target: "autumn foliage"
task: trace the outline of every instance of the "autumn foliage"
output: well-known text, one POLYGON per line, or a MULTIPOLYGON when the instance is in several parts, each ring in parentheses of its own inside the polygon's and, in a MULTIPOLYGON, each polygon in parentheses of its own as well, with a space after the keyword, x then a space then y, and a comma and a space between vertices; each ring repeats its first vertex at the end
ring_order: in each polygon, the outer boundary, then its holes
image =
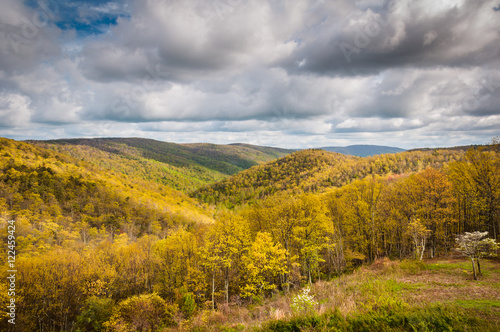
POLYGON ((190 181, 184 188, 200 184, 189 196, 172 188, 160 178, 147 179, 140 171, 133 173, 121 157, 97 161, 91 154, 86 161, 81 147, 24 143, 0 138, 0 222, 2 237, 6 238, 7 220, 16 220, 19 320, 16 327, 24 331, 153 331, 172 326, 180 326, 198 311, 221 308, 236 303, 253 304, 278 292, 291 292, 305 285, 338 276, 360 265, 382 258, 421 258, 453 254, 457 233, 485 231, 497 242, 500 229, 500 153, 494 148, 418 151, 364 158, 350 157, 318 150, 301 151, 263 165, 257 166, 207 186, 205 181, 190 181))

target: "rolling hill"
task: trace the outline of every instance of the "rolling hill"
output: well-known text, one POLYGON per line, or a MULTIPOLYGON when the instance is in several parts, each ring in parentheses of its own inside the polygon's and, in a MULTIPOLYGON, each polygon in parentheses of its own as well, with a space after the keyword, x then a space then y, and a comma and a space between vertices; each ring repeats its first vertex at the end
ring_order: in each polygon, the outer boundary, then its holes
POLYGON ((340 187, 353 181, 371 175, 385 176, 405 174, 420 171, 430 166, 438 169, 450 162, 463 159, 466 150, 456 149, 405 152, 396 154, 385 154, 378 156, 361 158, 317 149, 299 151, 263 165, 255 166, 214 184, 201 188, 191 195, 211 204, 223 203, 229 206, 237 205, 271 195, 277 192, 285 191, 290 193, 311 192, 320 192, 332 187, 340 187))
POLYGON ((268 162, 293 152, 292 150, 255 146, 243 144, 219 145, 202 143, 196 144, 178 144, 140 138, 98 138, 96 139, 64 139, 45 141, 29 141, 35 145, 68 154, 78 159, 89 162, 104 169, 117 170, 130 176, 137 176, 149 181, 154 181, 184 192, 190 192, 202 186, 216 182, 250 167, 268 162))

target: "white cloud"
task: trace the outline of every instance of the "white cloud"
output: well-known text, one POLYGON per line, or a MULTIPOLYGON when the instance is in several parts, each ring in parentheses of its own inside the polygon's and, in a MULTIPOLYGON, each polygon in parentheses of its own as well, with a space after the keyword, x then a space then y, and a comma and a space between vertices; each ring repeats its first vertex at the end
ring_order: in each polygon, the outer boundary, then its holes
POLYGON ((328 1, 300 0, 290 2, 278 0, 235 1, 222 0, 224 7, 216 6, 210 1, 138 0, 122 3, 109 1, 97 6, 86 6, 77 19, 91 24, 93 18, 103 14, 123 15, 103 34, 81 38, 75 30, 62 30, 52 24, 41 25, 32 37, 23 39, 15 53, 8 33, 22 34, 26 24, 37 12, 18 1, 6 0, 0 16, 0 56, 1 135, 16 137, 140 136, 178 141, 249 142, 306 146, 340 145, 346 142, 412 146, 412 139, 429 145, 433 142, 459 142, 481 143, 487 135, 499 130, 500 72, 499 13, 492 10, 494 1, 461 0, 440 2, 362 0, 354 2, 345 0, 328 1), (343 41, 358 48, 348 63, 339 45, 343 41), (456 135, 463 132, 463 141, 456 135))
POLYGON ((30 102, 29 98, 16 94, 0 94, 0 129, 3 127, 14 127, 16 128, 26 126, 30 121, 31 112, 30 107, 30 102))

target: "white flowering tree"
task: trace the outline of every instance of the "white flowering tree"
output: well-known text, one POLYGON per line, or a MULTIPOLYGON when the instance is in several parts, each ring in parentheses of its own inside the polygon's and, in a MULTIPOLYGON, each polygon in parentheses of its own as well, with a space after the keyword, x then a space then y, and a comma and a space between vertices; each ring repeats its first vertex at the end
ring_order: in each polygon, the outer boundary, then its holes
POLYGON ((489 238, 485 238, 489 232, 482 232, 476 231, 471 233, 467 232, 458 236, 456 239, 456 241, 459 246, 458 251, 463 255, 470 258, 472 263, 474 280, 477 280, 476 266, 475 263, 477 264, 478 269, 478 273, 481 274, 480 263, 480 258, 488 255, 492 255, 497 249, 498 245, 493 239, 489 238))
POLYGON ((305 312, 309 312, 319 303, 315 300, 313 295, 309 295, 310 289, 309 287, 304 287, 306 288, 303 288, 301 293, 298 294, 293 298, 291 306, 292 310, 297 313, 305 312))

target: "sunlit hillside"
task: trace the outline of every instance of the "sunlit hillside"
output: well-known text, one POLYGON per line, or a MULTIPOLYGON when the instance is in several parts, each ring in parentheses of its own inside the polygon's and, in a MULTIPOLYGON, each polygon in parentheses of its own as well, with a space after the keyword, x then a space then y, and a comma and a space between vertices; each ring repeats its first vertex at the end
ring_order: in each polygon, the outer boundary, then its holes
POLYGON ((209 203, 224 203, 232 205, 236 205, 257 199, 263 198, 279 191, 285 191, 290 193, 315 192, 322 192, 333 187, 340 187, 358 179, 375 176, 382 177, 400 177, 421 171, 428 167, 443 170, 449 163, 465 159, 466 148, 456 150, 446 149, 422 151, 406 152, 361 158, 322 150, 303 150, 263 165, 255 166, 250 169, 211 185, 202 188, 195 192, 195 196, 209 203))
MULTIPOLYGON (((472 330, 493 331, 498 329, 498 264, 496 256, 500 224, 500 153, 498 144, 466 148, 414 151, 361 158, 318 150, 292 151, 243 145, 220 146, 203 144, 181 145, 138 139, 103 139, 29 143, 0 138, 0 231, 4 240, 15 241, 16 295, 16 328, 25 331, 261 331, 386 330, 403 331, 424 330, 472 330), (468 252, 455 238, 467 232, 476 233, 474 260, 462 257, 456 249, 468 252)), ((9 300, 7 283, 1 283, 0 301, 5 308, 9 300)), ((3 255, 0 263, 7 265, 7 256, 3 255)), ((0 274, 7 281, 6 268, 0 274)))

